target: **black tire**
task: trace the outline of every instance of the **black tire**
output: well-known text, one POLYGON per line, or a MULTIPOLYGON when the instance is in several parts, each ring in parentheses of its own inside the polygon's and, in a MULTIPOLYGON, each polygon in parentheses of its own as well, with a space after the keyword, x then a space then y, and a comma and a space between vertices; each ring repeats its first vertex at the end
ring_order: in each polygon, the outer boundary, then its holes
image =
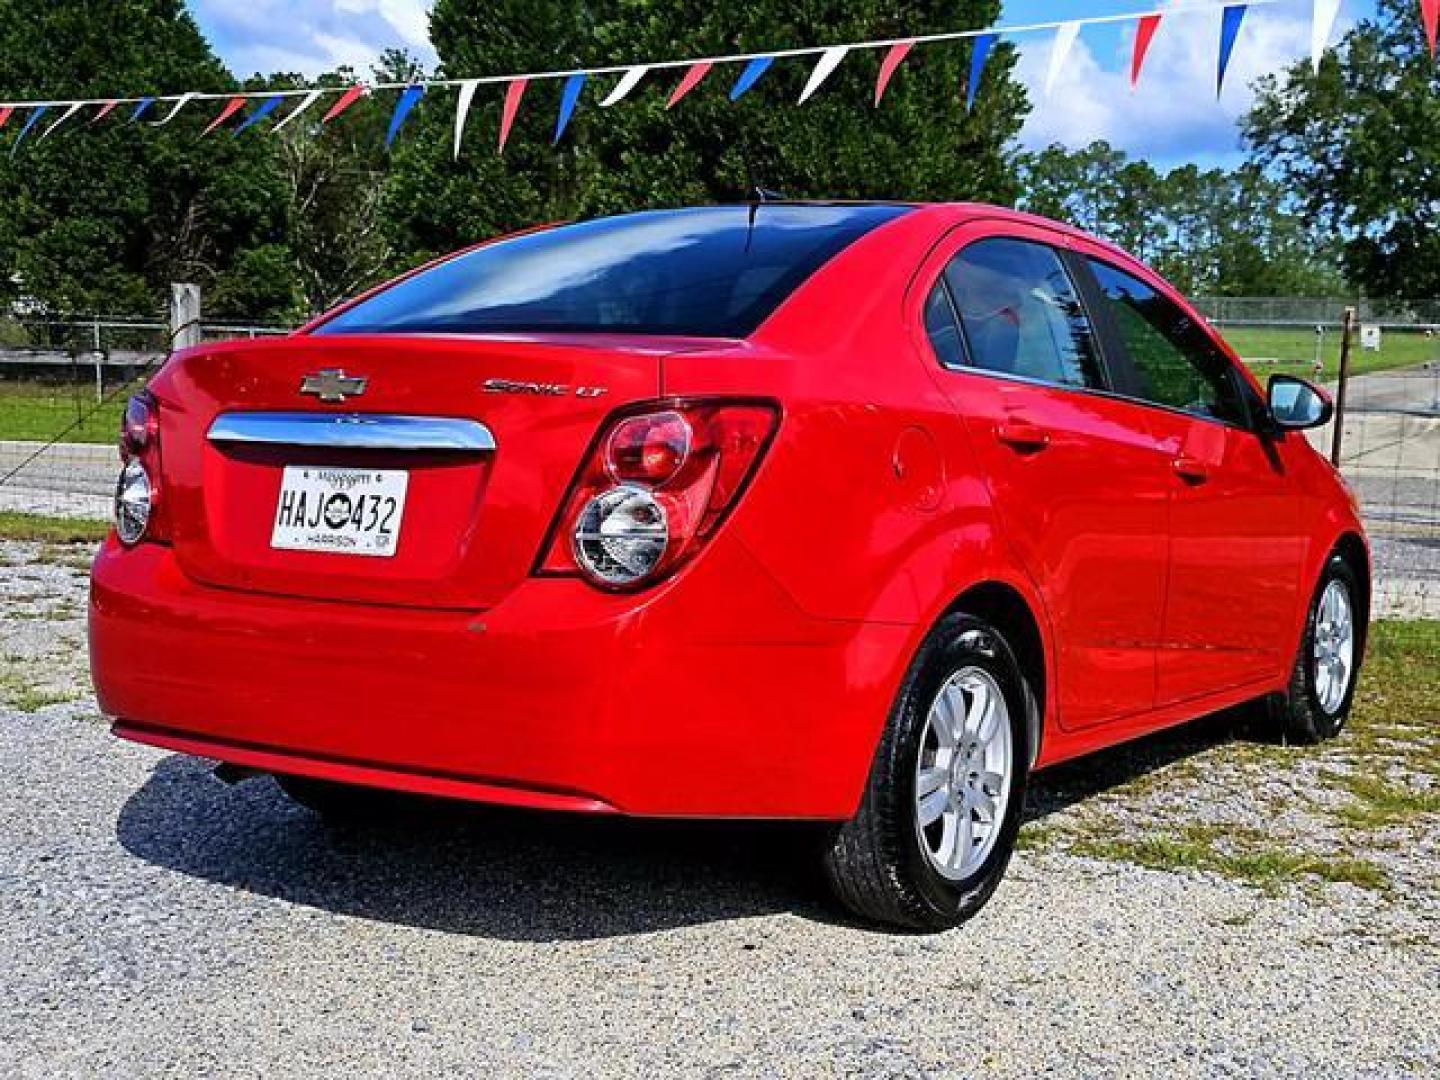
POLYGON ((326 822, 337 826, 374 824, 386 819, 393 808, 393 801, 386 792, 358 786, 293 775, 275 775, 276 782, 288 797, 326 822))
POLYGON ((1314 744, 1340 734, 1349 715, 1358 681, 1364 645, 1366 612, 1361 584, 1353 569, 1342 556, 1335 554, 1330 557, 1321 574, 1308 608, 1300 646, 1293 665, 1287 691, 1270 699, 1271 719, 1283 739, 1300 744, 1314 744), (1333 709, 1325 709, 1317 690, 1317 675, 1314 653, 1321 601, 1332 582, 1340 581, 1346 588, 1352 613, 1353 633, 1353 660, 1344 696, 1333 709))
POLYGON ((833 893, 847 909, 866 920, 914 930, 937 931, 959 926, 983 907, 1000 882, 1010 858, 1021 820, 1030 755, 1027 736, 1027 713, 1033 701, 1024 672, 1002 634, 984 621, 962 613, 945 617, 928 636, 906 675, 879 743, 859 812, 838 830, 824 855, 824 868, 833 893), (952 675, 967 667, 978 667, 991 676, 1004 697, 1010 724, 1010 792, 991 851, 977 868, 963 879, 950 880, 935 869, 918 833, 915 806, 917 761, 925 743, 931 705, 952 675))

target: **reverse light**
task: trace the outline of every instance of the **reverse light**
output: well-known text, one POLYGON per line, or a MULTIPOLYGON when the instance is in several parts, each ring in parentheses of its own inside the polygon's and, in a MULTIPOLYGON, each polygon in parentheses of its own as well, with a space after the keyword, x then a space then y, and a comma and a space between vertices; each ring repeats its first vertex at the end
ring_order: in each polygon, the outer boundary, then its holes
POLYGON ((778 408, 769 402, 683 401, 657 405, 613 419, 597 441, 562 506, 537 571, 548 574, 577 574, 605 589, 635 589, 658 581, 693 556, 724 519, 758 464, 778 425, 778 408))
POLYGON ((117 534, 123 543, 132 546, 141 540, 149 523, 153 505, 153 488, 144 465, 137 459, 132 459, 123 466, 116 489, 114 513, 117 534))
POLYGON ((154 397, 146 390, 129 398, 122 418, 119 445, 122 467, 115 491, 114 518, 117 536, 126 546, 132 546, 147 537, 157 540, 158 526, 156 512, 159 499, 159 407, 154 397))

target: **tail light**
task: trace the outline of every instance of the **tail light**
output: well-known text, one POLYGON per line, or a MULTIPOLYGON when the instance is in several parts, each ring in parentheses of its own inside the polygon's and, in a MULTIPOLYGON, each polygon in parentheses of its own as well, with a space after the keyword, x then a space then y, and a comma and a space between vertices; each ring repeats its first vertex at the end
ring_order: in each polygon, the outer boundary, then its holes
POLYGON ((579 575, 603 589, 632 589, 655 583, 692 557, 721 523, 754 472, 777 428, 779 412, 772 403, 699 401, 666 403, 616 417, 602 432, 567 495, 536 569, 538 573, 579 575))
POLYGON ((160 518, 160 431, 158 402, 147 390, 129 398, 123 415, 119 445, 122 467, 115 494, 114 511, 116 532, 123 543, 130 547, 144 539, 163 539, 160 518))

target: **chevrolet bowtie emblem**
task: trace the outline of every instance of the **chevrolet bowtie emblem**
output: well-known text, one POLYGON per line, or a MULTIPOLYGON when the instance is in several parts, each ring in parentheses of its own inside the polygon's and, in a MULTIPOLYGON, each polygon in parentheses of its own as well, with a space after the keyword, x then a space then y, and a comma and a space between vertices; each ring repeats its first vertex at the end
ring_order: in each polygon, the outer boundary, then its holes
POLYGON ((364 394, 369 379, 364 376, 347 376, 342 369, 327 369, 318 372, 305 375, 301 382, 300 393, 316 395, 320 401, 330 403, 342 403, 349 397, 364 394))

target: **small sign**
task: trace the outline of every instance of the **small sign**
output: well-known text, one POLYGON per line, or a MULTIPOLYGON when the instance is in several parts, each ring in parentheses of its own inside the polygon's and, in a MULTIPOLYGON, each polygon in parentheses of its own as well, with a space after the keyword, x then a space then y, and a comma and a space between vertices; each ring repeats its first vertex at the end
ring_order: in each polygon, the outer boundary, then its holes
POLYGON ((1360 343, 1363 350, 1380 352, 1382 340, 1381 326, 1370 324, 1362 324, 1360 331, 1360 343))

